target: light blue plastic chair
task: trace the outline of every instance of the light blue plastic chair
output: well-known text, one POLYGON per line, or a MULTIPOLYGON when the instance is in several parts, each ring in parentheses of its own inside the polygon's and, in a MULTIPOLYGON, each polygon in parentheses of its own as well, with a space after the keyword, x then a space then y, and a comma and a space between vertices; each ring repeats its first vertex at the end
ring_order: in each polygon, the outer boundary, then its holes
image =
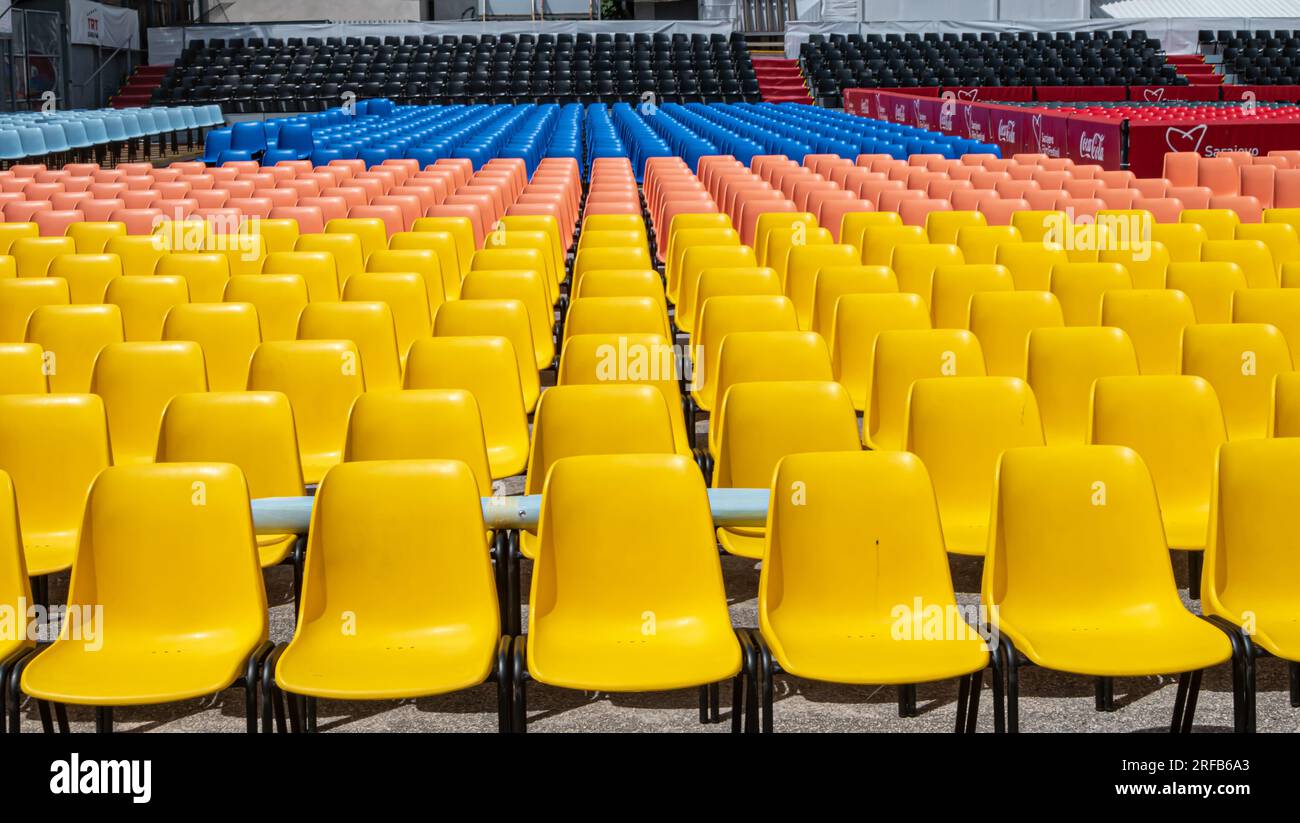
POLYGON ((24 157, 40 156, 48 153, 43 133, 40 128, 28 126, 17 129, 24 157))
POLYGON ((3 127, 0 131, 0 160, 10 161, 20 159, 25 156, 19 132, 15 129, 3 127))

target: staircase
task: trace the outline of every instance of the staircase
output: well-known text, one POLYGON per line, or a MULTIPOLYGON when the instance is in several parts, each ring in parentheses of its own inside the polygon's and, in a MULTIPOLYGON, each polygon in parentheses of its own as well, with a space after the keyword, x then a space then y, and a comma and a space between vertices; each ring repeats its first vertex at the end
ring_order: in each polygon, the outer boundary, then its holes
POLYGON ((752 61, 763 101, 777 103, 788 102, 813 103, 798 61, 793 59, 754 57, 752 61))
POLYGON ((1206 64, 1204 55, 1195 54, 1193 55, 1169 55, 1166 59, 1168 65, 1174 66, 1179 75, 1187 78, 1190 85, 1221 85, 1224 80, 1224 76, 1216 71, 1219 64, 1206 64))
POLYGON ((110 105, 115 108, 124 108, 150 105, 152 93, 161 83, 167 72, 173 67, 170 63, 165 65, 144 65, 137 67, 132 74, 114 96, 110 97, 110 105))

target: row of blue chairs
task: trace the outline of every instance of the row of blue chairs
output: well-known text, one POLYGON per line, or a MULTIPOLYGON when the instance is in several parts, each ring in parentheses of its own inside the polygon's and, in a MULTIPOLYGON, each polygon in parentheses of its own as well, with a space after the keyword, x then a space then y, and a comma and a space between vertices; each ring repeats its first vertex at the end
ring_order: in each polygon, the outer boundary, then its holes
POLYGON ((96 148, 143 138, 186 132, 224 124, 225 118, 218 106, 180 106, 169 108, 77 110, 13 113, 0 117, 0 160, 11 162, 68 153, 85 154, 96 148))

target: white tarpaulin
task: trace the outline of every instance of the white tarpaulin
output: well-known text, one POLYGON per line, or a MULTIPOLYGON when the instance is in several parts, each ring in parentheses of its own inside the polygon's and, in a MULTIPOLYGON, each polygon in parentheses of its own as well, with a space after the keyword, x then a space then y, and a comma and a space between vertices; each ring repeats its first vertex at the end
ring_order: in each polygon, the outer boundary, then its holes
POLYGON ((87 0, 69 0, 69 18, 70 42, 74 44, 97 46, 108 48, 122 48, 139 49, 139 23, 136 10, 105 5, 87 0))

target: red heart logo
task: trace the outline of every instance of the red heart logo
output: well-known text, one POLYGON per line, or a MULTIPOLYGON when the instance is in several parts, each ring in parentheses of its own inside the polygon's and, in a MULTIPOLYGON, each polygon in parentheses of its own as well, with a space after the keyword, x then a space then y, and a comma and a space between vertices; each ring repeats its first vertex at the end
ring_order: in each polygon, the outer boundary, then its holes
POLYGON ((1173 127, 1168 128, 1165 135, 1166 143, 1170 150, 1176 152, 1198 152, 1207 130, 1207 124, 1202 124, 1190 129, 1184 130, 1173 127))
POLYGON ((1146 89, 1144 92, 1145 100, 1154 102, 1163 100, 1165 92, 1165 88, 1157 88, 1155 89, 1146 89))

